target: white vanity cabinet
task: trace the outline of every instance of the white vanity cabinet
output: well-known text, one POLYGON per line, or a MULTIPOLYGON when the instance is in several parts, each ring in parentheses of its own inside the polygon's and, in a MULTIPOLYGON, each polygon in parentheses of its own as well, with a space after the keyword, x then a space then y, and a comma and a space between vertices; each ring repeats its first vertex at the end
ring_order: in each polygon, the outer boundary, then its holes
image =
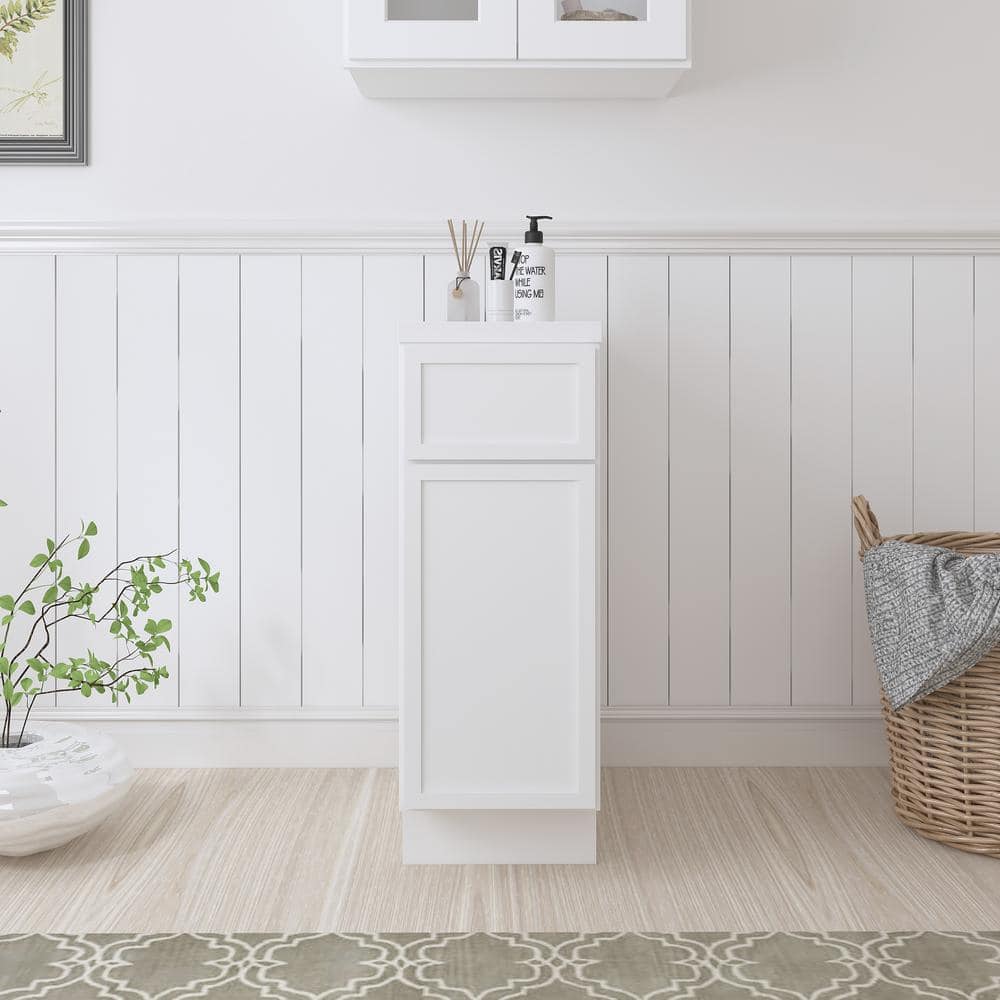
POLYGON ((690 0, 578 0, 583 9, 598 11, 611 7, 635 19, 628 21, 563 20, 563 0, 345 0, 345 64, 365 96, 381 98, 565 98, 664 97, 690 65, 690 0))
POLYGON ((401 674, 400 787, 406 863, 591 863, 595 860, 598 765, 600 442, 601 329, 599 323, 499 324, 439 324, 404 326, 400 332, 400 522, 401 674))

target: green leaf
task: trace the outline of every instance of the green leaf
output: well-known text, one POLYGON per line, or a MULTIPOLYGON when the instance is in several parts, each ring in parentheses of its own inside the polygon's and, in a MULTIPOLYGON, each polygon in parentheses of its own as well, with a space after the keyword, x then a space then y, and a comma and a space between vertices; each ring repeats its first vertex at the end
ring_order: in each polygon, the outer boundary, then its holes
POLYGON ((33 603, 29 600, 26 600, 19 606, 18 610, 29 615, 33 615, 36 614, 36 609, 33 603))
POLYGON ((168 619, 162 619, 157 622, 157 632, 161 634, 168 632, 172 629, 172 621, 168 619))
POLYGON ((2 595, 0 598, 0 609, 7 611, 12 611, 14 607, 14 598, 10 595, 2 595))
POLYGON ((1 499, 0 500, 0 508, 6 507, 8 506, 7 502, 1 499))
POLYGON ((94 521, 90 521, 85 530, 85 535, 91 537, 98 535, 98 529, 94 521))
POLYGON ((33 568, 38 568, 44 565, 48 561, 48 557, 42 553, 37 553, 31 560, 29 565, 33 568))
POLYGON ((50 556, 55 550, 56 546, 55 541, 49 537, 46 541, 47 550, 50 556))
POLYGON ((90 550, 90 544, 88 539, 84 538, 80 543, 77 554, 77 559, 82 559, 86 557, 90 550))
POLYGON ((199 556, 198 561, 201 567, 205 574, 209 574, 211 572, 211 568, 208 562, 199 556))
POLYGON ((81 683, 80 689, 82 693, 85 698, 91 697, 92 689, 90 685, 86 683, 81 683))
POLYGON ((59 596, 59 590, 58 586, 54 585, 47 589, 43 597, 43 603, 48 604, 56 601, 59 596))
POLYGON ((68 592, 72 586, 72 582, 71 577, 67 575, 62 578, 59 582, 59 586, 64 592, 68 592))

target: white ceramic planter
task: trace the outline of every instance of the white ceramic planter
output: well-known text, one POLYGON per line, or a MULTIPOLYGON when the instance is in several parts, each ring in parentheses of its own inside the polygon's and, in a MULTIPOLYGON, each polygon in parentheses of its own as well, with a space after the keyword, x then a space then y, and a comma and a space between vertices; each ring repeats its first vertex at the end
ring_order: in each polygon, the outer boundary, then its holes
POLYGON ((0 856, 24 856, 59 847, 95 828, 121 801, 131 784, 134 772, 121 750, 108 735, 68 723, 29 723, 28 745, 15 749, 0 749, 0 856))

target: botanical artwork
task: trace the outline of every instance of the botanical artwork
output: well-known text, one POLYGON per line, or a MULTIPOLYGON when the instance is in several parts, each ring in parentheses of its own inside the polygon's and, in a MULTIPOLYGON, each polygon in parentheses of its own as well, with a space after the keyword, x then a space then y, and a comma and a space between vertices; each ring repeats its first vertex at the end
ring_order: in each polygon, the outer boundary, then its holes
POLYGON ((64 108, 65 88, 64 69, 65 51, 65 0, 10 0, 0 3, 0 137, 39 138, 61 138, 65 129, 64 108))

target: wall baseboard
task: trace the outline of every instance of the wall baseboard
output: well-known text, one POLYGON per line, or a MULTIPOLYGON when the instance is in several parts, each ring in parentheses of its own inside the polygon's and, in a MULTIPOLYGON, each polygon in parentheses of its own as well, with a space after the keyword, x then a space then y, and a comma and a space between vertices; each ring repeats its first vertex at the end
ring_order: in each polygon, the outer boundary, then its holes
MULTIPOLYGON (((70 721, 102 728, 118 739, 136 766, 153 768, 250 767, 396 767, 397 726, 395 709, 362 708, 339 710, 58 710, 35 713, 46 721, 70 721)), ((618 708, 602 710, 602 763, 608 766, 885 766, 887 758, 881 719, 876 708, 618 708)))

